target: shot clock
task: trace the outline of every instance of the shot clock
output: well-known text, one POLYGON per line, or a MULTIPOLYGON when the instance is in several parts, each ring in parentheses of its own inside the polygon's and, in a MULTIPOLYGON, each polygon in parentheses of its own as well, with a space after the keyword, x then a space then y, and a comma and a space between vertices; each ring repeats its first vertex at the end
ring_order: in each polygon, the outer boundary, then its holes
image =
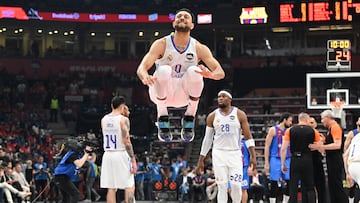
POLYGON ((326 66, 327 64, 327 70, 331 71, 344 70, 351 70, 351 44, 350 40, 342 39, 332 39, 327 41, 327 61, 326 66))

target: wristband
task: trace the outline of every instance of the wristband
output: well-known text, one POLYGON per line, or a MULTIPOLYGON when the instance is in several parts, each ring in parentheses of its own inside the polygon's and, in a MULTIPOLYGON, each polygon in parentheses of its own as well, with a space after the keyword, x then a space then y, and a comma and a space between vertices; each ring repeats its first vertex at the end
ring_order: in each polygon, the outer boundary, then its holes
POLYGON ((251 138, 251 139, 246 140, 245 143, 248 149, 250 147, 255 147, 255 143, 254 139, 251 138))

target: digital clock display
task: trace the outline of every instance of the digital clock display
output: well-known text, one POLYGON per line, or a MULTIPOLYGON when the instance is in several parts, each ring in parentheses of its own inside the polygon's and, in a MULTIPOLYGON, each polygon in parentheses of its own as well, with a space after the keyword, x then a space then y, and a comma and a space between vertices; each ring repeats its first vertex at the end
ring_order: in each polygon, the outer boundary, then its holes
POLYGON ((350 40, 328 40, 327 48, 330 49, 351 49, 351 45, 350 40))
POLYGON ((351 44, 350 40, 337 39, 327 40, 327 69, 330 70, 336 70, 340 69, 345 70, 349 70, 351 67, 351 44))

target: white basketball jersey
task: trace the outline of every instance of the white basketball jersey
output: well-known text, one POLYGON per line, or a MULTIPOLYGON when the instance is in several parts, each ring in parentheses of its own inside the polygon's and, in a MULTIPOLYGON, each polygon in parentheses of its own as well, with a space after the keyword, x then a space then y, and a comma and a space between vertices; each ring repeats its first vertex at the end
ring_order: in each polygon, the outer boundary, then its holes
POLYGON ((235 107, 232 107, 232 111, 227 115, 223 115, 220 109, 216 109, 213 124, 215 130, 215 134, 213 143, 213 147, 214 149, 225 150, 240 150, 240 146, 241 147, 239 143, 241 143, 240 138, 240 130, 241 126, 237 115, 237 110, 239 110, 235 107))
POLYGON ((155 61, 156 67, 157 67, 161 65, 167 65, 171 66, 172 70, 171 76, 174 78, 181 78, 184 74, 186 71, 188 67, 199 64, 198 63, 198 59, 196 49, 196 41, 194 38, 190 37, 190 39, 185 50, 182 51, 176 48, 176 47, 173 40, 173 35, 169 35, 165 37, 166 43, 166 48, 163 57, 155 61))
POLYGON ((360 162, 360 133, 358 133, 358 134, 354 136, 351 142, 349 148, 350 146, 349 152, 348 163, 355 162, 360 162))
POLYGON ((123 143, 121 130, 120 126, 120 122, 123 117, 122 115, 114 115, 108 114, 103 117, 102 122, 103 144, 104 151, 114 151, 125 150, 125 147, 123 143))

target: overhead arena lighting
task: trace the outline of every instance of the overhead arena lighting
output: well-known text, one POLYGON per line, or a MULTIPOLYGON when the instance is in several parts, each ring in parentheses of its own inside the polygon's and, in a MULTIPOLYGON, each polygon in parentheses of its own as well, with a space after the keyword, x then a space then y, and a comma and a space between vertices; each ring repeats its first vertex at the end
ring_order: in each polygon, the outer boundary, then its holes
POLYGON ((272 32, 278 33, 291 32, 294 30, 290 27, 273 27, 272 30, 272 32))

